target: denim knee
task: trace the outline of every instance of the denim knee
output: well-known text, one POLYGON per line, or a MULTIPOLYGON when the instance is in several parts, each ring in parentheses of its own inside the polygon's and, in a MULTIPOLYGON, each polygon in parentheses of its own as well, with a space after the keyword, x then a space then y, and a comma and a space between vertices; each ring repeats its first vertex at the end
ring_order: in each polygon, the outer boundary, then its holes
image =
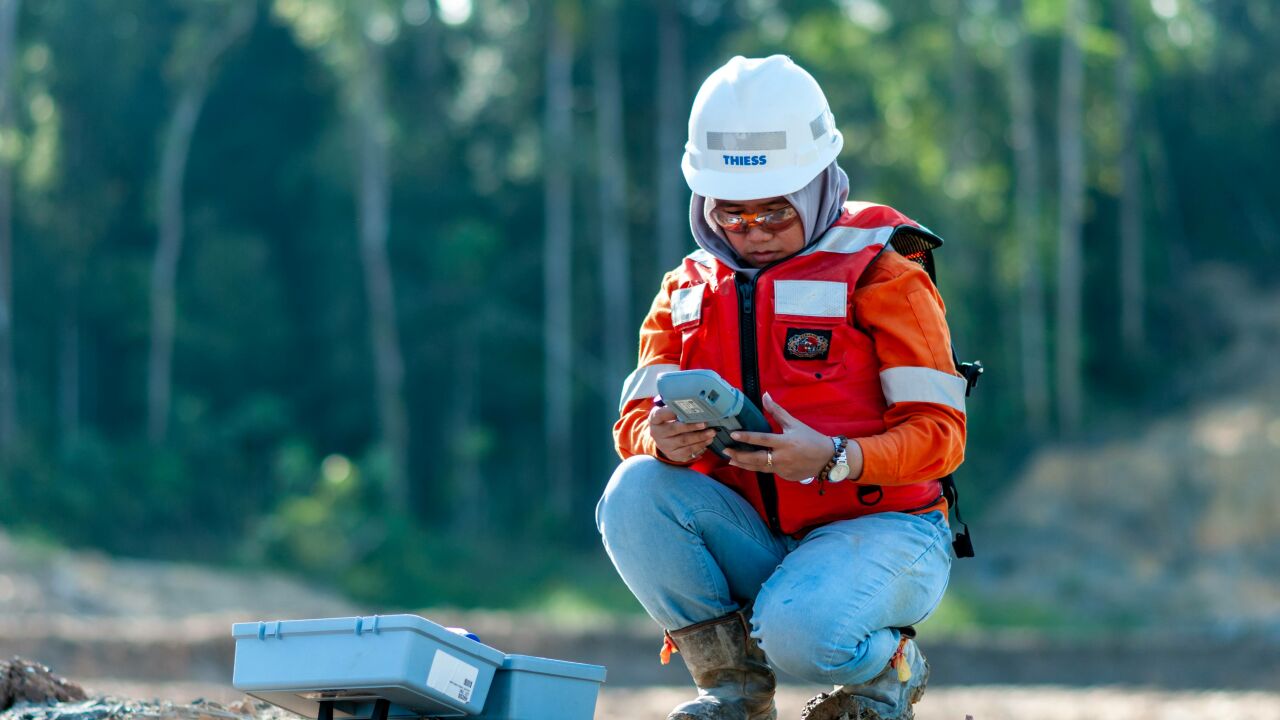
POLYGON ((664 483, 663 472, 668 466, 651 456, 636 455, 624 460, 615 470, 599 500, 596 509, 596 523, 598 531, 606 537, 620 531, 624 533, 627 525, 649 515, 656 510, 663 493, 659 492, 660 486, 664 483))
POLYGON ((820 599, 807 603, 801 601, 778 604, 761 603, 758 597, 753 619, 755 635, 771 664, 776 668, 804 681, 822 684, 845 684, 849 677, 873 676, 883 667, 884 649, 875 632, 867 636, 849 637, 849 627, 842 627, 836 612, 823 612, 820 599), (878 665, 879 669, 869 666, 878 665))

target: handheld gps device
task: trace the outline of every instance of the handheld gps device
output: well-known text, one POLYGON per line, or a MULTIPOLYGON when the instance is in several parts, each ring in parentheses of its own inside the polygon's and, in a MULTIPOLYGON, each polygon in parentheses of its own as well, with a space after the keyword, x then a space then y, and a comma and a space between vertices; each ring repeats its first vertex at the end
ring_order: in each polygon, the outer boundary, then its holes
POLYGON ((657 384, 661 402, 672 409, 681 423, 704 423, 717 434, 709 447, 720 457, 726 459, 725 448, 752 451, 766 449, 760 446, 733 440, 729 433, 739 430, 768 433, 774 432, 761 412, 742 392, 725 381, 713 370, 695 369, 662 373, 658 376, 657 384))

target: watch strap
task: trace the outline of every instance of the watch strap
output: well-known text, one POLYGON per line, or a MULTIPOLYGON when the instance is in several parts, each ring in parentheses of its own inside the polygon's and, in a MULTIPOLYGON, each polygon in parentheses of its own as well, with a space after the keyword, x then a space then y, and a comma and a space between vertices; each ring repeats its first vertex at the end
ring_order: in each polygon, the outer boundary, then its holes
POLYGON ((818 479, 825 483, 832 468, 837 464, 837 460, 845 453, 847 447, 848 439, 845 435, 831 437, 834 445, 834 451, 832 457, 823 469, 818 475, 818 479))

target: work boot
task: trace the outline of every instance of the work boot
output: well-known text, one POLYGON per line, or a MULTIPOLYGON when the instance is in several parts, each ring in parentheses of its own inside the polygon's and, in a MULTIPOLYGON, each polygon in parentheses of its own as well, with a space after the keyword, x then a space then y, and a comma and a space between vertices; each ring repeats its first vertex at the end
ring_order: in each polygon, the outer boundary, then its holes
POLYGON ((913 706, 923 695, 930 671, 929 664, 912 638, 903 635, 900 640, 898 648, 883 672, 865 684, 837 686, 831 693, 822 693, 810 700, 802 711, 801 720, 914 720, 913 706))
POLYGON ((777 720, 774 699, 776 679, 757 643, 751 638, 748 612, 737 611, 724 616, 666 633, 664 659, 672 648, 680 653, 699 691, 698 698, 679 705, 668 715, 668 720, 777 720))

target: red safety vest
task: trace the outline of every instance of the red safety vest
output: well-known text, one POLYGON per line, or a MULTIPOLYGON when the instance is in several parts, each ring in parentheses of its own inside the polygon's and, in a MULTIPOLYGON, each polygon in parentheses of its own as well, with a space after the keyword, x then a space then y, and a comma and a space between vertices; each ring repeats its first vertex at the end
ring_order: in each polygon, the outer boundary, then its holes
MULTIPOLYGON (((703 250, 686 257, 671 305, 673 326, 682 334, 681 369, 714 369, 729 383, 742 389, 759 408, 764 391, 794 416, 823 434, 855 438, 884 433, 887 404, 881 387, 880 366, 871 337, 853 323, 852 305, 858 280, 898 231, 905 227, 930 236, 929 231, 888 206, 851 202, 835 225, 803 252, 760 270, 752 281, 735 282, 735 273, 703 250)), ((709 452, 691 467, 728 485, 749 501, 775 531, 798 535, 825 523, 886 511, 919 512, 939 504, 942 494, 939 480, 893 486, 866 485, 854 481, 803 484, 733 467, 709 452)))

